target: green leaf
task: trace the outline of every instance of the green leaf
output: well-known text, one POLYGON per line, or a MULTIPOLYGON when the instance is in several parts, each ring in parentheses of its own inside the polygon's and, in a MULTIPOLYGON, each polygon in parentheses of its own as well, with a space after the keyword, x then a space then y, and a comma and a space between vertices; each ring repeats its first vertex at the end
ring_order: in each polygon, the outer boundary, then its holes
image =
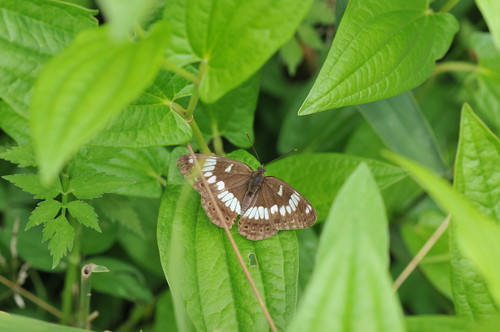
POLYGON ((172 296, 171 291, 165 291, 160 295, 156 304, 155 321, 154 325, 155 331, 161 331, 178 332, 183 330, 178 329, 173 304, 172 296))
POLYGON ((130 182, 113 175, 110 175, 97 171, 89 166, 80 165, 76 167, 71 173, 69 182, 68 191, 69 192, 79 199, 91 199, 100 197, 105 193, 109 193, 121 187, 130 183, 130 182))
POLYGON ((315 208, 318 215, 318 220, 323 220, 326 218, 331 202, 344 182, 352 172, 360 163, 365 162, 370 168, 380 188, 383 189, 400 180, 405 176, 402 170, 388 164, 373 160, 353 156, 330 153, 319 153, 317 154, 297 154, 281 159, 266 166, 267 171, 266 175, 273 175, 287 182, 308 199, 315 208))
MULTIPOLYGON (((269 329, 266 320, 238 263, 223 229, 212 224, 201 207, 199 195, 185 182, 183 185, 172 184, 168 186, 162 199, 158 220, 158 245, 163 268, 172 291, 176 310, 184 308, 198 331, 227 330, 238 330, 261 331, 269 329)), ((296 300, 298 268, 298 247, 294 231, 282 231, 272 238, 261 241, 250 241, 237 234, 237 227, 233 227, 231 231, 254 280, 279 330, 283 330, 293 315, 296 300)), ((251 163, 258 164, 254 157, 251 163)))
POLYGON ((114 296, 134 302, 139 301, 150 303, 153 301, 153 297, 149 288, 148 288, 143 275, 136 267, 125 262, 109 257, 94 257, 87 262, 105 266, 109 269, 110 272, 104 273, 99 273, 92 276, 92 289, 108 295, 114 296))
POLYGON ((365 103, 393 96, 401 93, 417 86, 427 78, 433 69, 435 60, 443 56, 450 44, 453 36, 458 29, 458 25, 454 17, 448 14, 433 14, 427 7, 428 0, 405 1, 395 0, 380 2, 376 0, 351 0, 346 10, 326 60, 312 89, 299 111, 300 115, 308 114, 349 105, 365 103))
POLYGON ((450 316, 427 315, 425 316, 409 316, 405 318, 405 322, 407 327, 407 332, 437 332, 435 331, 444 332, 470 332, 474 331, 479 332, 479 330, 470 330, 473 324, 469 321, 456 317, 450 316))
POLYGON ((182 0, 167 1, 165 8, 165 16, 171 20, 173 33, 172 50, 168 53, 170 61, 180 66, 195 61, 202 61, 204 74, 200 86, 200 92, 202 100, 207 103, 212 103, 248 79, 291 37, 311 5, 312 0, 279 0, 271 2, 263 0, 256 0, 249 2, 221 2, 210 0, 201 0, 186 2, 182 0))
POLYGON ((29 144, 25 144, 16 146, 9 149, 0 153, 0 158, 4 159, 17 164, 21 167, 27 167, 31 166, 35 167, 36 163, 32 146, 29 144))
POLYGON ((99 232, 101 232, 98 222, 98 218, 92 206, 85 202, 80 200, 75 200, 67 204, 66 207, 73 218, 75 218, 77 221, 86 226, 94 229, 99 232))
POLYGON ((477 32, 471 35, 470 40, 471 46, 476 53, 478 58, 478 67, 471 76, 474 78, 472 87, 469 87, 471 94, 471 98, 475 107, 481 116, 491 124, 495 129, 497 133, 500 132, 500 121, 497 110, 500 106, 500 50, 494 47, 492 36, 487 33, 481 33, 477 32))
POLYGON ((35 209, 30 216, 28 223, 25 230, 27 230, 34 226, 47 222, 54 219, 59 212, 62 206, 61 202, 52 199, 48 199, 39 203, 35 209))
POLYGON ((252 146, 245 133, 248 133, 251 139, 253 139, 254 116, 256 108, 259 89, 259 75, 255 75, 238 87, 230 92, 213 104, 203 104, 195 115, 198 123, 202 132, 210 138, 223 136, 228 139, 231 143, 239 147, 248 147, 252 146))
POLYGON ((133 103, 128 106, 115 118, 105 128, 90 144, 94 145, 116 147, 149 147, 181 144, 190 140, 192 133, 190 126, 176 113, 170 109, 169 104, 179 98, 190 95, 193 90, 193 83, 171 72, 160 70, 154 81, 133 103))
POLYGON ((8 0, 1 0, 0 5, 0 11, 2 15, 0 26, 2 37, 0 41, 0 49, 2 49, 2 62, 0 66, 0 97, 6 101, 16 112, 19 117, 27 117, 32 87, 43 65, 52 55, 56 54, 69 44, 76 34, 84 29, 96 26, 97 20, 91 16, 97 12, 80 7, 57 1, 35 0, 26 1, 8 0))
POLYGON ((450 184, 435 175, 430 171, 419 165, 403 157, 387 152, 387 157, 407 170, 414 179, 425 189, 444 210, 451 213, 452 217, 452 225, 456 229, 449 235, 458 237, 452 241, 457 241, 460 250, 466 257, 470 259, 484 278, 491 295, 497 305, 500 303, 500 267, 497 263, 500 259, 500 228, 495 222, 483 214, 461 195, 454 191, 450 184))
POLYGON ((36 174, 15 174, 11 175, 3 176, 3 178, 9 181, 25 191, 34 195, 35 198, 40 199, 51 199, 59 195, 62 191, 61 184, 58 178, 49 186, 45 186, 41 184, 39 176, 36 174))
POLYGON ((27 117, 18 113, 10 106, 4 101, 0 99, 0 128, 4 131, 19 144, 31 144, 31 137, 30 126, 29 121, 27 117))
POLYGON ((91 147, 84 157, 87 161, 89 165, 98 171, 108 175, 113 178, 119 177, 124 181, 128 182, 126 186, 122 186, 113 190, 114 193, 125 195, 155 198, 161 197, 162 187, 167 183, 162 176, 166 175, 169 158, 169 153, 164 147, 137 149, 123 149, 111 148, 91 147))
POLYGON ((299 298, 308 284, 311 278, 315 261, 315 257, 317 252, 318 244, 319 239, 317 234, 312 228, 308 228, 301 231, 297 233, 299 244, 299 265, 298 288, 299 298))
POLYGON ((291 76, 295 76, 297 68, 302 61, 303 57, 302 49, 298 41, 294 35, 286 44, 282 46, 279 53, 281 58, 286 65, 288 72, 291 76))
POLYGON ((358 106, 361 112, 384 143, 393 151, 406 156, 432 169, 439 174, 448 174, 448 168, 444 162, 441 152, 431 128, 414 99, 411 93, 405 93, 394 97, 358 106))
MULTIPOLYGON (((465 105, 462 110, 462 116, 460 130, 460 137, 455 166, 455 188, 469 199, 480 211, 500 223, 500 180, 497 176, 500 172, 500 141, 481 121, 473 112, 469 106, 465 105)), ((453 291, 455 308, 459 316, 481 320, 498 315, 499 311, 490 295, 487 285, 472 262, 464 256, 457 242, 459 235, 451 237, 453 282, 453 291)))
POLYGON ((66 217, 62 215, 54 219, 44 223, 43 235, 42 242, 49 240, 48 247, 53 257, 53 261, 52 268, 56 267, 59 263, 62 257, 66 255, 68 251, 72 250, 75 233, 74 229, 66 218, 66 217))
POLYGON ((492 35, 497 49, 500 50, 500 22, 498 19, 498 13, 500 13, 500 3, 495 0, 475 0, 476 4, 481 12, 482 15, 485 20, 492 35))
POLYGON ((33 139, 42 178, 47 181, 53 178, 71 156, 83 144, 102 129, 119 111, 138 96, 140 92, 150 84, 160 67, 167 39, 164 35, 169 32, 165 25, 158 25, 147 37, 136 43, 127 41, 119 42, 110 40, 107 30, 102 28, 89 30, 80 34, 70 46, 47 63, 37 82, 32 101, 32 119, 33 139))
POLYGON ((88 332, 88 329, 82 329, 78 328, 70 327, 66 325, 59 325, 51 323, 41 320, 31 318, 19 315, 12 314, 2 311, 0 315, 0 330, 3 332, 35 331, 38 332, 88 332))
POLYGON ((391 287, 391 281, 387 270, 389 261, 388 252, 388 227, 382 199, 376 183, 366 164, 361 164, 346 181, 333 204, 321 236, 316 263, 312 278, 301 300, 298 312, 288 331, 404 331, 402 311, 391 287))
POLYGON ((138 214, 131 205, 131 202, 129 198, 116 195, 106 195, 101 198, 95 203, 100 214, 104 215, 107 218, 133 232, 135 236, 139 237, 142 241, 144 238, 144 234, 141 225, 141 221, 138 214))

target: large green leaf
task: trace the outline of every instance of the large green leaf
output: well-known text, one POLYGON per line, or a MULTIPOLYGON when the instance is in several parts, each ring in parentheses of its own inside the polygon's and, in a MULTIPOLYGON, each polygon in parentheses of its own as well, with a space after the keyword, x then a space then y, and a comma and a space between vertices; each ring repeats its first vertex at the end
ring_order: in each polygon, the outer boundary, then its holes
POLYGON ((291 185, 307 198, 316 209, 318 216, 318 220, 324 220, 328 213, 331 202, 344 182, 356 167, 363 162, 369 166, 380 188, 385 188, 401 179, 405 176, 401 169, 385 163, 373 160, 353 156, 330 153, 321 153, 319 154, 297 154, 281 159, 266 166, 267 171, 266 175, 272 175, 278 177, 291 185))
POLYGON ((0 128, 12 138, 19 144, 26 144, 31 142, 31 136, 29 122, 27 116, 17 112, 3 100, 0 100, 0 128))
POLYGON ((90 330, 84 329, 76 328, 63 325, 58 325, 41 320, 30 318, 24 316, 6 313, 7 312, 0 311, 0 330, 3 332, 17 332, 22 331, 45 332, 87 332, 90 330))
POLYGON ((180 144, 189 141, 191 137, 191 128, 178 114, 171 110, 169 104, 192 93, 193 87, 192 83, 181 77, 165 70, 160 70, 153 83, 133 102, 122 111, 117 117, 113 119, 99 135, 92 140, 90 144, 101 146, 120 147, 151 147, 180 144))
POLYGON ((333 204, 321 238, 313 276, 301 300, 298 312, 289 331, 404 331, 402 311, 392 290, 388 270, 388 227, 382 199, 376 183, 367 165, 361 163, 346 181, 333 204))
MULTIPOLYGON (((472 111, 469 106, 465 105, 462 110, 462 116, 460 130, 460 142, 457 153, 455 171, 455 188, 462 193, 480 210, 498 223, 500 222, 500 177, 500 141, 480 120, 472 111)), ((483 279, 472 262, 464 256, 457 243, 458 234, 451 237, 453 282, 453 290, 455 309, 460 316, 482 320, 499 314, 498 306, 494 302, 483 279)))
POLYGON ((391 150, 411 158, 432 169, 439 174, 448 174, 448 168, 445 164, 441 152, 437 143, 433 132, 414 99, 411 93, 405 93, 394 97, 358 106, 360 111, 367 120, 378 135, 391 150))
POLYGON ((190 62, 201 61, 204 72, 200 87, 201 99, 207 103, 214 102, 228 92, 248 79, 291 37, 310 7, 311 0, 279 0, 271 2, 265 0, 237 1, 193 0, 195 1, 174 0, 166 2, 165 15, 172 24, 173 38, 171 48, 168 52, 169 60, 178 65, 182 66, 190 62))
POLYGON ((496 48, 500 50, 500 21, 498 18, 498 13, 500 13, 500 2, 493 0, 477 0, 475 1, 483 16, 494 39, 495 44, 496 48))
POLYGON ((77 33, 84 29, 96 26, 97 22, 91 15, 97 12, 57 1, 37 0, 24 1, 12 0, 1 0, 0 5, 0 14, 2 18, 0 22, 0 47, 2 51, 0 69, 0 97, 6 101, 21 116, 27 117, 32 87, 39 73, 44 62, 67 46, 77 33))
MULTIPOLYGON (((267 322, 248 283, 225 234, 224 230, 212 224, 201 207, 199 195, 186 183, 180 185, 181 175, 173 166, 169 173, 170 182, 162 199, 158 220, 158 243, 162 265, 173 295, 175 306, 183 307, 198 331, 226 330, 231 331, 263 331, 268 329, 267 322), (170 177, 177 177, 174 181, 170 177)), ((298 245, 294 231, 282 231, 272 238, 261 241, 250 241, 239 235, 235 226, 232 233, 250 272, 279 330, 283 330, 294 313, 297 291, 298 263, 298 245)), ((251 165, 257 164, 254 158, 251 165)))
POLYGON ((79 147, 104 127, 109 120, 136 97, 153 79, 160 67, 163 57, 163 52, 166 46, 168 30, 165 25, 158 25, 147 37, 135 43, 128 41, 116 42, 109 38, 108 31, 104 28, 88 30, 79 35, 71 45, 48 63, 38 78, 33 95, 31 115, 34 145, 43 179, 47 181, 52 180, 64 164, 79 147))
POLYGON ((389 0, 381 2, 377 0, 351 0, 343 16, 332 46, 327 58, 312 89, 298 113, 309 114, 343 106, 364 103, 393 96, 415 87, 424 81, 432 71, 435 60, 443 56, 449 46, 458 27, 456 20, 450 14, 433 14, 427 7, 428 0, 405 1, 401 0, 389 0))
POLYGON ((410 316, 405 319, 406 324, 408 332, 434 332, 438 331, 441 332, 465 332, 474 331, 479 332, 479 330, 474 329, 473 331, 471 328, 473 325, 469 322, 463 319, 458 318, 453 316, 436 316, 427 315, 425 316, 410 316))
POLYGON ((388 152, 387 156, 392 160, 403 167, 411 174, 445 211, 451 213, 452 217, 452 225, 456 229, 450 234, 457 237, 456 241, 461 252, 472 261, 475 266, 484 278, 491 296, 497 305, 500 303, 500 266, 497 261, 500 261, 500 227, 492 220, 482 213, 461 195, 454 191, 449 183, 438 177, 427 169, 403 157, 388 152))

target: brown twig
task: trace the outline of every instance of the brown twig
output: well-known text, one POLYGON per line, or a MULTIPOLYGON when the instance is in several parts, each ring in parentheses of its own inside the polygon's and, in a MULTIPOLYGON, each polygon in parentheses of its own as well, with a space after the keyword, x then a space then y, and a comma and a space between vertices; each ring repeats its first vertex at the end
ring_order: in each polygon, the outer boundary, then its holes
MULTIPOLYGON (((238 248, 230 231, 229 226, 225 223, 223 223, 225 232, 236 255, 239 263, 243 270, 247 279, 258 302, 268 322, 270 327, 273 332, 278 332, 275 324, 261 296, 249 271, 238 248)), ((191 156, 195 162, 194 163, 200 177, 207 190, 209 197, 213 204, 215 208, 216 212, 219 216, 220 220, 225 220, 220 209, 216 202, 215 197, 208 184, 206 179, 203 174, 200 166, 189 143, 187 143, 187 147, 191 156)))
POLYGON ((443 234, 446 230, 449 224, 450 220, 449 214, 443 221, 432 235, 420 250, 404 269, 395 281, 393 285, 393 290, 396 291, 401 285, 415 269, 422 260, 427 254, 437 241, 443 234))

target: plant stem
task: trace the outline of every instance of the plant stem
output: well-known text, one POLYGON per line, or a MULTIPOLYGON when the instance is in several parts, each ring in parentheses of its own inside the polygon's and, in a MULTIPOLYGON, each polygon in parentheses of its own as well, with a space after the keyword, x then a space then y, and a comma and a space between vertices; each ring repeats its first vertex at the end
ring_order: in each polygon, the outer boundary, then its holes
POLYGON ((183 77, 192 82, 197 83, 198 81, 198 77, 190 72, 186 70, 183 68, 179 67, 167 60, 164 60, 164 68, 175 73, 183 77))
POLYGON ((191 118, 193 119, 189 122, 188 122, 190 126, 192 129, 194 137, 197 142, 199 146, 201 151, 206 154, 212 154, 211 150, 209 148, 204 140, 203 136, 194 118, 191 118))
POLYGON ((223 143, 222 140, 221 135, 220 135, 216 126, 216 124, 214 124, 212 129, 213 135, 213 146, 216 154, 219 155, 224 155, 223 143))
POLYGON ((81 227, 80 223, 76 222, 77 223, 73 223, 75 228, 75 236, 72 250, 68 256, 68 266, 66 272, 65 280, 62 297, 62 306, 63 316, 61 322, 63 324, 68 324, 72 319, 73 312, 74 296, 73 291, 77 282, 80 262, 80 239, 81 227))
POLYGON ((439 12, 442 13, 448 13, 457 3, 458 5, 459 0, 449 0, 441 9, 439 12))
POLYGON ((89 263, 83 267, 81 271, 80 294, 80 308, 79 327, 86 328, 90 328, 87 325, 87 318, 89 314, 90 309, 91 287, 91 282, 92 268, 89 263))
POLYGON ((447 72, 477 72, 481 70, 481 69, 482 68, 475 64, 467 62, 459 61, 452 61, 448 62, 444 62, 437 65, 436 66, 433 71, 432 76, 435 76, 442 73, 447 72))

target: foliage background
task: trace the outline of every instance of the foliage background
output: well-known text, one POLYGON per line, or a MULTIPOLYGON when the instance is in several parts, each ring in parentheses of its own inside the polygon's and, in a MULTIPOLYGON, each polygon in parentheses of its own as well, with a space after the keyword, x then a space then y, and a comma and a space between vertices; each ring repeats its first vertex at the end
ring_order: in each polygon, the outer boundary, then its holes
POLYGON ((311 229, 281 233, 266 241, 250 242, 233 233, 279 330, 304 331, 340 330, 409 331, 493 331, 498 320, 500 297, 499 244, 499 173, 500 9, 496 1, 384 1, 297 1, 253 2, 177 1, 78 2, 83 8, 58 2, 0 0, 2 44, 0 71, 1 182, 0 199, 2 226, 0 235, 1 309, 0 321, 1 331, 70 329, 63 326, 44 325, 40 321, 79 326, 79 294, 75 291, 82 263, 92 262, 110 269, 92 276, 91 310, 100 313, 91 323, 94 330, 112 329, 118 331, 267 330, 267 324, 222 232, 205 217, 197 196, 176 171, 175 162, 188 140, 200 150, 226 154, 256 167, 259 161, 241 149, 250 147, 244 132, 248 132, 264 164, 296 147, 300 152, 267 165, 268 173, 289 182, 315 205, 320 221, 311 229), (451 213, 451 225, 395 294, 391 283, 451 213), (53 308, 31 302, 12 283, 19 285, 53 308))

